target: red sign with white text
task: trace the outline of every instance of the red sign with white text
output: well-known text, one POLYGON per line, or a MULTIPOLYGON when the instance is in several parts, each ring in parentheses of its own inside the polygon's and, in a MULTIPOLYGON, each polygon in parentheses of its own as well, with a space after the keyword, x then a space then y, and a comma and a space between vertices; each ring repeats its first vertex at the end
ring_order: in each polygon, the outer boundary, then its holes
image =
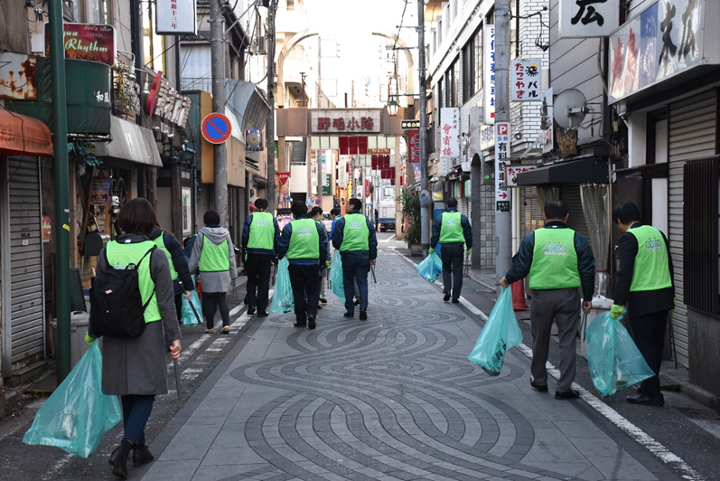
POLYGON ((277 176, 279 181, 281 185, 285 185, 290 176, 290 172, 277 172, 277 176))

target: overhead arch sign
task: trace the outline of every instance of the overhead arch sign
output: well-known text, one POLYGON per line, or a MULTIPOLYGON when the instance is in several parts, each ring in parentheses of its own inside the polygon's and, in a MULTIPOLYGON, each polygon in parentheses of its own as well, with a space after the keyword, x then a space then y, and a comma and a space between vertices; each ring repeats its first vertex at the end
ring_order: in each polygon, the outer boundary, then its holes
POLYGON ((225 115, 218 113, 213 113, 206 116, 203 120, 201 126, 201 131, 204 138, 209 142, 213 144, 220 144, 225 142, 230 136, 232 132, 232 127, 229 119, 225 115))

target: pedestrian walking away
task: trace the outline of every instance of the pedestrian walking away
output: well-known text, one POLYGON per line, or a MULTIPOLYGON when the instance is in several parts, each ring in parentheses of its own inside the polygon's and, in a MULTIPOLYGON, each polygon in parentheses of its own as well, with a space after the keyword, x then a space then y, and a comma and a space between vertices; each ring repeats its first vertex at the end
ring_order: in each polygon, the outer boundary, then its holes
POLYGON ((618 257, 619 265, 617 273, 614 301, 611 310, 611 317, 617 319, 624 313, 627 305, 628 320, 632 328, 634 339, 638 348, 655 375, 641 383, 638 394, 626 397, 627 401, 634 404, 664 406, 664 397, 660 390, 659 372, 661 367, 668 315, 675 307, 673 267, 666 236, 656 228, 642 223, 640 212, 637 206, 629 201, 616 205, 612 213, 614 222, 622 234, 619 239, 618 257))
POLYGON ((293 292, 296 321, 293 327, 307 327, 313 330, 316 326, 316 321, 320 287, 320 278, 319 273, 320 265, 324 266, 327 259, 327 253, 328 239, 324 226, 307 216, 307 208, 303 202, 294 202, 290 208, 294 218, 290 223, 284 226, 277 248, 278 259, 288 256, 290 280, 293 292))
POLYGON ((276 219, 267 211, 268 201, 263 198, 257 198, 254 203, 256 211, 248 216, 245 221, 242 234, 242 258, 248 275, 245 303, 248 307, 248 314, 252 315, 257 311, 259 317, 267 317, 267 312, 271 271, 271 266, 276 260, 275 248, 280 238, 280 230, 276 219))
MULTIPOLYGON (((320 279, 321 277, 320 283, 319 302, 326 305, 327 301, 325 295, 326 280, 328 273, 328 264, 331 258, 330 250, 330 244, 328 241, 328 250, 326 254, 327 262, 320 265, 319 273, 320 279)), ((322 208, 318 206, 314 206, 308 216, 320 224, 327 233, 327 231, 322 222, 323 214, 322 208)), ((318 309, 322 308, 321 304, 318 304, 318 309)))
POLYGON ((183 249, 179 241, 170 233, 164 230, 156 224, 148 238, 153 241, 158 248, 165 253, 169 262, 171 277, 173 283, 175 306, 178 320, 182 319, 182 296, 191 302, 194 285, 183 249))
POLYGON ((355 281, 358 284, 359 296, 360 320, 367 320, 368 296, 368 275, 370 266, 376 264, 377 254, 377 240, 375 230, 370 220, 360 213, 363 204, 359 199, 353 198, 347 201, 348 210, 347 214, 336 222, 333 232, 332 243, 335 249, 340 250, 342 263, 345 298, 346 317, 353 317, 355 304, 353 298, 355 281))
MULTIPOLYGON (((145 440, 145 427, 151 413, 156 395, 168 393, 165 338, 171 340, 169 350, 173 359, 177 359, 181 351, 180 338, 181 334, 176 314, 170 264, 164 251, 156 248, 156 243, 148 238, 157 224, 156 213, 148 201, 139 197, 126 203, 118 215, 118 224, 123 234, 106 246, 99 255, 96 270, 98 277, 110 269, 124 269, 134 265, 138 270, 138 288, 144 310, 142 314, 146 327, 138 337, 123 337, 103 336, 102 393, 120 396, 123 414, 123 437, 121 443, 112 453, 109 459, 113 474, 124 479, 128 476, 127 461, 132 450, 133 465, 137 466, 154 460, 145 440)), ((86 337, 86 342, 92 343, 99 334, 93 333, 92 326, 86 337)))
POLYGON ((218 211, 210 210, 204 214, 205 227, 200 230, 194 243, 189 265, 190 271, 199 270, 199 279, 202 285, 202 308, 206 323, 206 334, 214 334, 214 319, 215 311, 219 308, 223 325, 222 334, 230 333, 229 307, 225 298, 231 282, 237 278, 237 269, 234 248, 229 232, 220 225, 220 217, 218 211))
POLYGON ((463 243, 467 248, 467 255, 470 256, 473 243, 471 226, 467 217, 457 211, 458 202, 455 198, 451 198, 446 201, 446 211, 436 217, 433 223, 431 240, 429 253, 432 254, 438 243, 441 245, 441 256, 443 267, 444 301, 448 302, 452 296, 452 303, 459 303, 459 298, 461 294, 463 283, 463 266, 464 256, 463 243))
POLYGON ((548 200, 544 207, 545 226, 531 233, 523 240, 510 269, 498 283, 504 288, 529 276, 529 286, 532 291, 531 314, 532 345, 533 357, 531 363, 531 386, 541 392, 548 392, 548 379, 546 366, 549 350, 549 343, 553 321, 557 322, 560 354, 559 370, 561 374, 556 386, 555 399, 574 399, 579 397, 579 393, 571 388, 576 372, 576 336, 581 307, 586 314, 591 310, 595 283, 595 259, 587 240, 581 235, 567 227, 569 212, 567 204, 560 200, 548 200), (578 287, 582 288, 583 299, 581 303, 578 287))

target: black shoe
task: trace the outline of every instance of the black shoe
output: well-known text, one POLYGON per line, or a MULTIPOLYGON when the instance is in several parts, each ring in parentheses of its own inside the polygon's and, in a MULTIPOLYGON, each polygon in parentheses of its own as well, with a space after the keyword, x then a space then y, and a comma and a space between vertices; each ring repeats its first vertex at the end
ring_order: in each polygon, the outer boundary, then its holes
POLYGON ((326 298, 320 297, 319 300, 321 303, 326 304, 328 302, 326 298))
POLYGON ((317 309, 322 309, 322 305, 318 304, 317 307, 317 309))
POLYGON ((293 325, 293 327, 300 328, 304 328, 306 327, 306 323, 304 321, 303 323, 295 322, 293 325))
POLYGON ((454 298, 453 300, 452 298, 452 303, 456 304, 459 303, 459 299, 458 298, 454 298))
POLYGON ((257 314, 257 317, 260 318, 268 317, 269 313, 267 312, 261 312, 257 314))
POLYGON ((254 306, 252 306, 248 308, 247 312, 250 316, 251 315, 255 314, 256 310, 256 307, 254 306))
POLYGON ((548 392, 548 386, 546 385, 537 384, 534 380, 531 380, 531 383, 530 383, 532 387, 540 392, 544 393, 548 392))
POLYGON ((362 320, 367 320, 367 314, 366 310, 360 310, 359 319, 362 320))
POLYGON ((117 448, 112 453, 107 462, 113 467, 112 472, 114 475, 123 479, 127 479, 128 475, 127 464, 128 457, 132 448, 132 443, 127 440, 123 440, 117 448))
POLYGON ((448 302, 449 301, 451 296, 450 293, 445 293, 443 298, 444 302, 448 302))
POLYGON ((355 302, 354 300, 354 305, 356 305, 356 306, 360 304, 360 299, 358 298, 356 298, 355 302))
POLYGON ((315 329, 316 325, 316 319, 315 315, 308 315, 308 319, 307 324, 308 329, 315 329))
POLYGON ((571 389, 567 391, 556 391, 555 395, 555 399, 567 400, 572 399, 576 399, 580 397, 580 396, 579 392, 571 389))
POLYGON ((149 450, 147 445, 143 444, 143 445, 134 446, 132 458, 134 467, 138 467, 144 464, 152 462, 155 458, 149 450))
POLYGON ((346 317, 350 318, 354 317, 354 314, 355 313, 347 311, 349 312, 344 313, 344 317, 346 317))
POLYGON ((660 407, 664 407, 664 397, 662 393, 657 397, 650 397, 644 393, 640 393, 640 394, 628 396, 625 398, 628 403, 643 405, 647 405, 660 407))

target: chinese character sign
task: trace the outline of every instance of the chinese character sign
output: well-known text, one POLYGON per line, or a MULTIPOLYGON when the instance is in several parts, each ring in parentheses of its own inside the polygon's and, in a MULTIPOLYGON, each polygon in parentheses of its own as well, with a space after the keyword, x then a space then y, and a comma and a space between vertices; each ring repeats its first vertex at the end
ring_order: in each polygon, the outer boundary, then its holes
POLYGON ((331 134, 344 133, 348 134, 357 133, 380 133, 380 109, 374 110, 311 110, 311 129, 312 133, 321 134, 331 134))
POLYGON ((496 193, 495 199, 498 211, 500 208, 498 202, 505 202, 509 200, 509 193, 505 183, 505 169, 506 165, 509 161, 510 151, 510 122, 499 122, 494 125, 495 131, 495 171, 496 193))
POLYGON ((460 155, 459 148, 459 108, 441 108, 440 117, 440 149, 441 175, 446 176, 453 164, 453 159, 457 159, 460 155))
POLYGON ((409 162, 413 163, 420 162, 420 129, 413 129, 408 131, 409 145, 409 162))
POLYGON ((505 187, 517 187, 517 182, 518 174, 531 171, 536 169, 537 167, 533 165, 506 165, 505 172, 505 187))
POLYGON ((494 123, 495 115, 495 28, 491 25, 486 25, 483 30, 483 119, 483 123, 488 124, 494 123))
POLYGON ((537 101, 542 99, 540 82, 541 64, 541 60, 516 60, 511 63, 511 101, 537 101))
POLYGON ((480 129, 480 146, 481 150, 490 149, 494 144, 495 139, 494 134, 494 125, 482 125, 480 129))
POLYGON ((580 38, 609 36, 619 25, 619 18, 620 8, 617 0, 560 0, 559 21, 559 38, 580 38))
POLYGON ((196 12, 196 0, 156 0, 157 4, 156 13, 156 34, 161 35, 191 34, 194 35, 197 33, 196 12))

